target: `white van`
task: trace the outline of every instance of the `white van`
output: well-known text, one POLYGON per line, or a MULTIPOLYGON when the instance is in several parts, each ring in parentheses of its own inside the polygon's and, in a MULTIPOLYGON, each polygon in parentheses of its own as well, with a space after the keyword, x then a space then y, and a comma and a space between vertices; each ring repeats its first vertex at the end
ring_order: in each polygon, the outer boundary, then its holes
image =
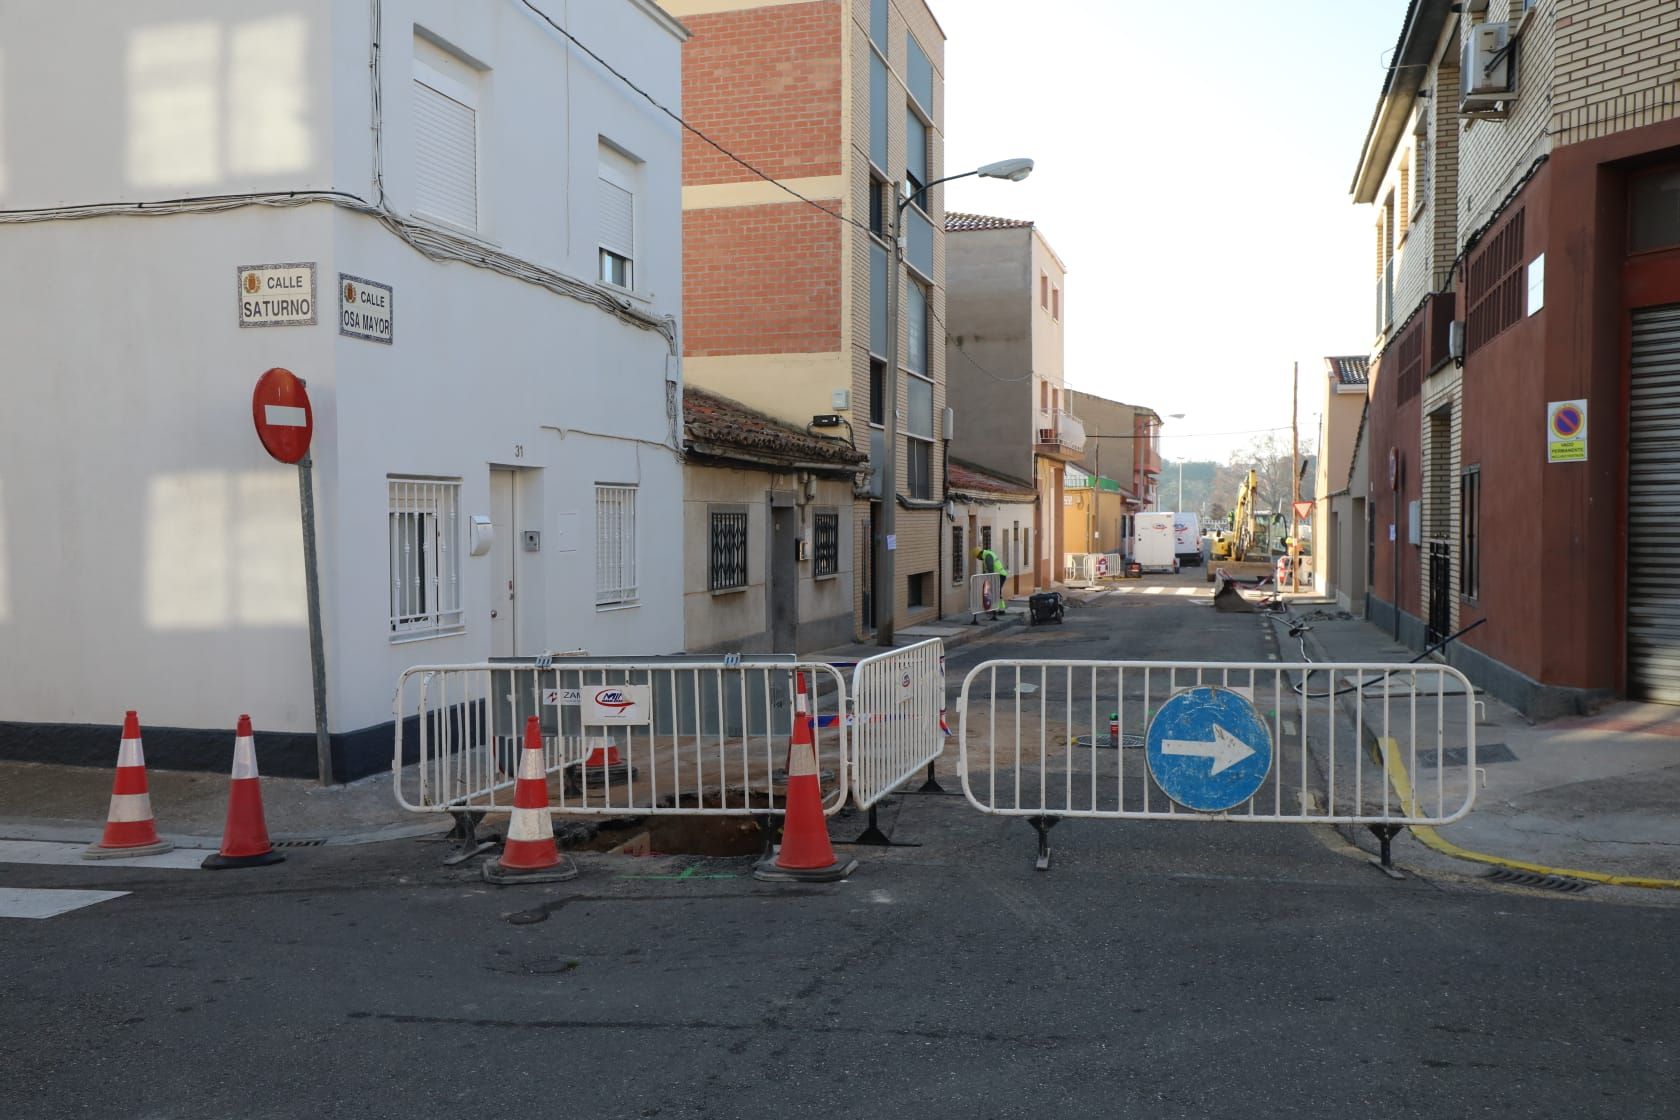
POLYGON ((1179 512, 1172 515, 1174 519, 1175 552, 1180 562, 1186 564, 1197 564, 1201 562, 1200 524, 1197 514, 1193 512, 1179 512))
POLYGON ((1174 513, 1140 513, 1134 517, 1134 539, 1132 559, 1145 571, 1177 571, 1178 565, 1174 535, 1174 513))

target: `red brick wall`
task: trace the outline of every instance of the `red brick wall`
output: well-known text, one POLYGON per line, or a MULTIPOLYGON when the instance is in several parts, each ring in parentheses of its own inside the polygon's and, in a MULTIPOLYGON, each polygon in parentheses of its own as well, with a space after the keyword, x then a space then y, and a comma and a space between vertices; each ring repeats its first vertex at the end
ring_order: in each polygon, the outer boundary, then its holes
MULTIPOLYGON (((784 204, 690 210, 684 214, 684 285, 685 353, 690 356, 791 353, 827 353, 839 350, 841 333, 840 252, 842 225, 832 217, 800 202, 784 204)), ((838 211, 839 200, 818 200, 838 211)))
MULTIPOLYGON (((688 122, 771 177, 786 178, 839 174, 841 170, 841 41, 843 13, 839 0, 812 2, 688 17, 683 21, 693 34, 683 49, 683 110, 688 122)), ((726 184, 756 177, 691 133, 684 133, 684 185, 726 184)))

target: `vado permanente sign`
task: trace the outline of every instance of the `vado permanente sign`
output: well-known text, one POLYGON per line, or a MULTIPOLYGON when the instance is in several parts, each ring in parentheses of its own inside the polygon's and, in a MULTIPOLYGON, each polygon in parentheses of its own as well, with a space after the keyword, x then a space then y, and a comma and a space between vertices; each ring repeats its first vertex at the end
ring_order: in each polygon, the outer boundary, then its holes
POLYGON ((243 328, 301 325, 313 325, 317 322, 315 277, 316 265, 312 262, 241 266, 238 270, 239 304, 239 326, 243 328))

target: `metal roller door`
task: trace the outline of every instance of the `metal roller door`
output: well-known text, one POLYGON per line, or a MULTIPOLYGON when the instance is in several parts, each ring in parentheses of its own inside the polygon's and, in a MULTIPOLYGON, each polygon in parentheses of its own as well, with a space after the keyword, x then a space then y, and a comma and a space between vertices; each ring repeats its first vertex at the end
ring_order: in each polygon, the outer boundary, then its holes
POLYGON ((1629 539, 1627 619, 1629 692, 1633 697, 1680 705, 1680 581, 1676 577, 1676 559, 1680 557, 1680 305, 1635 312, 1632 319, 1632 337, 1629 448, 1629 539))

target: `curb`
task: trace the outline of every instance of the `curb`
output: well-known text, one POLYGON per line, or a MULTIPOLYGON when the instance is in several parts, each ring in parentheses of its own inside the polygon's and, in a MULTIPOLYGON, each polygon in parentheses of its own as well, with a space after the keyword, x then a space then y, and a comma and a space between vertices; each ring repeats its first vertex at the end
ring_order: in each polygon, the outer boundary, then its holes
MULTIPOLYGON (((451 822, 445 817, 427 823, 391 826, 361 832, 339 833, 324 836, 276 833, 272 837, 273 842, 300 841, 318 842, 320 846, 350 846, 424 837, 441 834, 451 822)), ((89 844, 100 837, 100 828, 96 826, 44 825, 14 820, 0 820, 0 839, 7 840, 89 844)), ((163 838, 171 841, 179 848, 197 850, 219 850, 223 837, 190 834, 160 833, 163 838)))
MULTIPOLYGON (((1599 884, 1649 889, 1680 890, 1680 880, 1621 875, 1587 870, 1560 868, 1535 862, 1494 855, 1464 848, 1446 839, 1432 826, 1412 826, 1408 829, 1425 846, 1443 855, 1462 861, 1557 877, 1570 878, 1599 884)), ((1416 805, 1409 774, 1400 760, 1401 753, 1397 739, 1380 737, 1368 724, 1359 729, 1371 742, 1374 748, 1380 747, 1388 752, 1391 784, 1409 814, 1415 815, 1416 805)), ((1304 636, 1320 660, 1332 660, 1309 628, 1304 636)), ((1282 645, 1278 629, 1281 619, 1274 616, 1272 620, 1274 638, 1282 645)))

